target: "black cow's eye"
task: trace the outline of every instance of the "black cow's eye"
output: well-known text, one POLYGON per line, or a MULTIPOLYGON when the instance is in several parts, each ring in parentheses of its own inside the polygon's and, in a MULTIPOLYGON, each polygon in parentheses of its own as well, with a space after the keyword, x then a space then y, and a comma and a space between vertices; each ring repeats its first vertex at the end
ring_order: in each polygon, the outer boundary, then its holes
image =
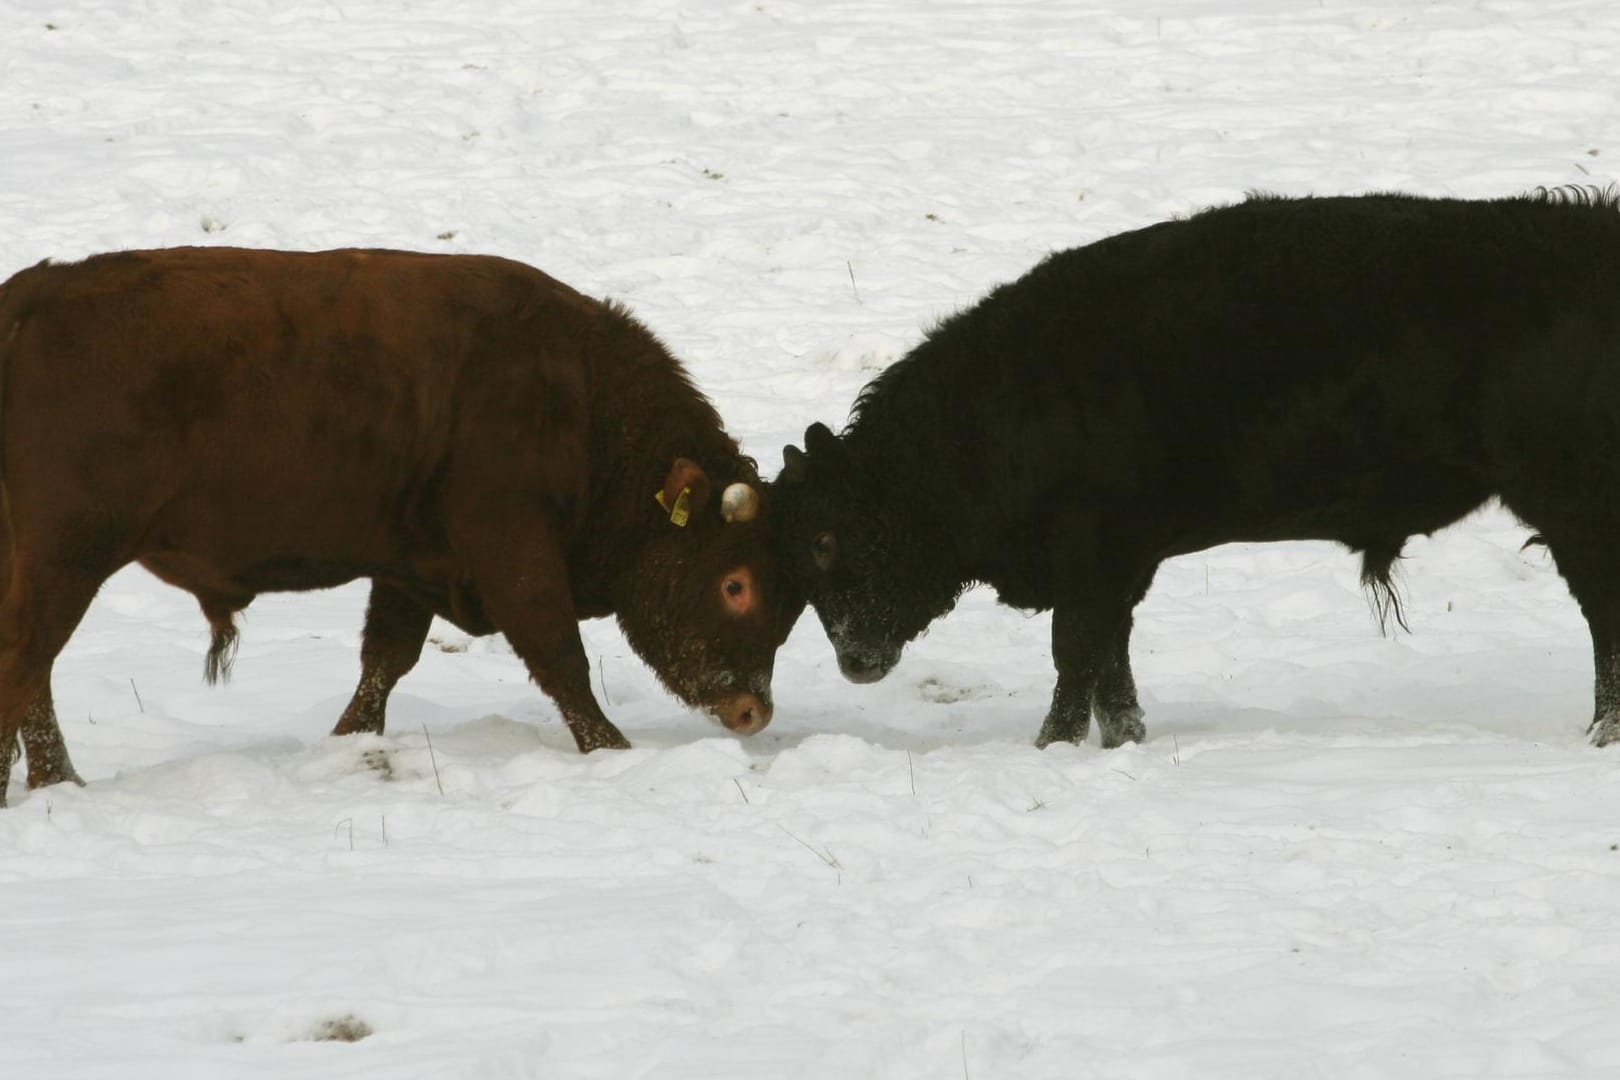
POLYGON ((830 531, 818 534, 812 542, 811 549, 813 559, 818 569, 825 571, 829 569, 836 553, 837 545, 835 536, 830 531))
POLYGON ((727 595, 733 597, 737 597, 743 593, 744 587, 741 581, 734 579, 725 581, 724 588, 727 595))

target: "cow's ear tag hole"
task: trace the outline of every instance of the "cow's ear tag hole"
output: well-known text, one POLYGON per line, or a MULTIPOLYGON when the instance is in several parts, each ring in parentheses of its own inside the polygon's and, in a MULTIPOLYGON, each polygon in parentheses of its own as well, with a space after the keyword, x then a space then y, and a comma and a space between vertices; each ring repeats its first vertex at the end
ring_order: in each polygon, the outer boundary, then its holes
POLYGON ((672 507, 667 503, 665 495, 662 490, 655 493, 655 498, 658 503, 669 515, 671 523, 678 527, 685 527, 689 521, 690 515, 689 499, 690 491, 690 486, 683 486, 672 507))

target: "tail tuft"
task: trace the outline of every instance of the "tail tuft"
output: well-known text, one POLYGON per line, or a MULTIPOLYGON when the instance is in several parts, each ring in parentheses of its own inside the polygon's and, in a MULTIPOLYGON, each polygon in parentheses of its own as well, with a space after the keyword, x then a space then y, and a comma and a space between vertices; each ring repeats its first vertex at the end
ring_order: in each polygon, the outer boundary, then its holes
POLYGON ((211 644, 205 660, 205 680, 210 685, 214 685, 223 680, 228 680, 235 660, 239 636, 233 621, 214 624, 211 644))
POLYGON ((1389 634, 1391 617, 1401 630, 1410 633, 1410 628, 1404 616, 1404 603, 1394 579, 1394 567, 1401 554, 1404 540, 1393 544, 1373 544, 1364 549, 1360 580, 1363 587, 1368 590, 1369 604, 1378 623, 1381 636, 1389 634))

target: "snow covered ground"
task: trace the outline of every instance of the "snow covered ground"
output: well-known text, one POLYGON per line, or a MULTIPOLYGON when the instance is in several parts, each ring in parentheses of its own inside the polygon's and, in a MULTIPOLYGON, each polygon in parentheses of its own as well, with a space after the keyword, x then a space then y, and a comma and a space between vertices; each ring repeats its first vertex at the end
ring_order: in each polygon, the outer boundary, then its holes
MULTIPOLYGON (((86 789, 12 790, 0 823, 0 1075, 10 1077, 973 1078, 1431 1078, 1620 1076, 1620 784, 1613 755, 1584 745, 1592 669, 1584 625, 1553 569, 1510 518, 1490 510, 1407 551, 1410 634, 1381 639, 1356 584, 1356 561, 1328 545, 1232 546, 1168 563, 1139 614, 1134 653, 1152 738, 1141 746, 1031 748, 1051 688, 1048 625, 973 593, 875 687, 844 684, 814 617, 803 619, 778 661, 776 722, 739 742, 663 694, 609 622, 586 625, 605 705, 637 749, 583 758, 504 644, 446 629, 395 696, 387 737, 326 738, 355 678, 363 587, 261 599, 249 613, 233 684, 201 684, 206 629, 190 598, 131 571, 110 581, 57 667, 56 698, 86 789)), ((0 272, 104 249, 204 242, 308 248, 354 244, 507 254, 632 306, 682 357, 769 473, 809 420, 841 422, 856 391, 934 321, 1059 248, 1261 190, 1499 195, 1542 184, 1610 181, 1620 142, 1620 9, 1607 0, 1439 2, 804 0, 344 0, 0 0, 0 272)))

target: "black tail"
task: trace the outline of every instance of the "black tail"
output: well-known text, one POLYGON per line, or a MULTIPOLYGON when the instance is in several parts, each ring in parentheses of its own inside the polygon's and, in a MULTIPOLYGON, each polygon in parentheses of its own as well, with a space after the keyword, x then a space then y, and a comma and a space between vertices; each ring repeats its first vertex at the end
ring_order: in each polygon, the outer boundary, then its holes
POLYGON ((1389 624, 1391 617, 1401 630, 1411 633, 1404 614, 1404 603, 1393 579, 1394 565, 1401 556, 1403 541, 1393 545, 1379 544, 1368 545, 1363 551, 1363 561, 1360 579, 1363 587, 1368 590, 1369 604, 1379 625, 1380 634, 1387 636, 1390 631, 1389 624))

